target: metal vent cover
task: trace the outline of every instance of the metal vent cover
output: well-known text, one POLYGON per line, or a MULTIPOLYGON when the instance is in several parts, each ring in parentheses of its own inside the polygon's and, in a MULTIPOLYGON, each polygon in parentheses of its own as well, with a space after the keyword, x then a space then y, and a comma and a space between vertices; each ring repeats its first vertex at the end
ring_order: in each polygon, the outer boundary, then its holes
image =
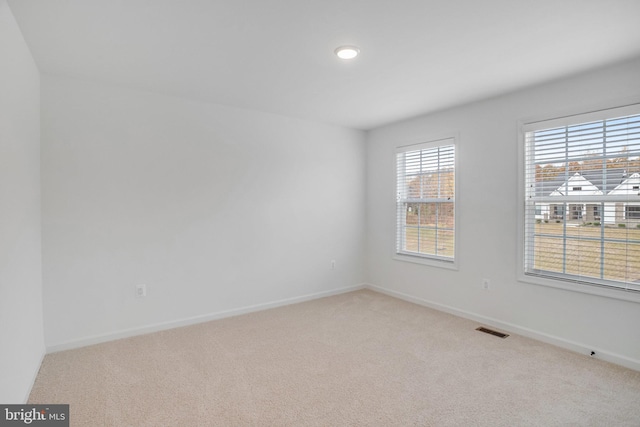
POLYGON ((475 329, 478 331, 479 331, 492 335, 502 338, 506 338, 510 335, 504 333, 493 330, 488 328, 483 327, 479 327, 475 329))

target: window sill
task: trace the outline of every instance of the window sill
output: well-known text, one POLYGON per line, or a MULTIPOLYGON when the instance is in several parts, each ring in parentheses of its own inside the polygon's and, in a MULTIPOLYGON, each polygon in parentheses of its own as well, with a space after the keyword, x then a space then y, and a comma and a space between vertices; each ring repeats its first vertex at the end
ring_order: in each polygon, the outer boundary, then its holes
POLYGON ((557 279, 536 276, 534 275, 526 275, 521 272, 518 275, 518 281, 527 284, 539 285, 553 288, 582 293, 615 299, 633 302, 640 303, 640 292, 631 290, 612 288, 593 284, 579 283, 557 279))
POLYGON ((433 267, 437 267, 457 271, 458 269, 457 261, 452 261, 416 256, 405 254, 394 253, 393 258, 394 260, 424 265, 433 267))

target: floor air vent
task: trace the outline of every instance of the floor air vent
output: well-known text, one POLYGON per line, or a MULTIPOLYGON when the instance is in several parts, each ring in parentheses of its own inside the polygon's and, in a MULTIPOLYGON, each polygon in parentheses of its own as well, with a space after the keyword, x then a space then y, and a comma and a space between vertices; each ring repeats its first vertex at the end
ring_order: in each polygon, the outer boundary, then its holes
POLYGON ((479 331, 496 336, 504 339, 510 335, 503 333, 493 330, 483 327, 479 327, 475 329, 478 331, 479 331))

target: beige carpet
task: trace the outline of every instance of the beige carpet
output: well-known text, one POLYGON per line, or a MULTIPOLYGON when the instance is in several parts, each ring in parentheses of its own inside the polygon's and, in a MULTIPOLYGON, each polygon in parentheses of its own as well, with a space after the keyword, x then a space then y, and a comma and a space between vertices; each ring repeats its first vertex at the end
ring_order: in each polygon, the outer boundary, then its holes
POLYGON ((518 336, 502 339, 475 331, 476 323, 369 291, 359 291, 304 303, 98 345, 46 355, 30 397, 30 403, 70 403, 72 426, 497 426, 640 426, 640 373, 518 336))

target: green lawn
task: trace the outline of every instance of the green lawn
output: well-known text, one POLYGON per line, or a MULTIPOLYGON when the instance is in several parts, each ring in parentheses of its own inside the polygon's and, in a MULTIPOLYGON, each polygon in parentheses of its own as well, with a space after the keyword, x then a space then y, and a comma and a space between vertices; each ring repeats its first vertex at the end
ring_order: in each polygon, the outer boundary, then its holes
MULTIPOLYGON (((567 235, 566 246, 563 238, 563 225, 554 223, 542 223, 535 226, 534 251, 534 268, 546 271, 572 274, 582 276, 620 281, 640 281, 640 243, 620 243, 606 240, 640 240, 640 229, 634 228, 604 227, 605 244, 600 243, 602 228, 594 226, 568 226, 566 231, 567 235), (601 257, 602 248, 606 255, 601 257)), ((406 233, 405 250, 424 254, 453 257, 454 253, 454 232, 449 230, 436 230, 431 227, 415 227, 407 226, 406 233)))
POLYGON ((589 226, 567 226, 566 232, 567 236, 566 245, 562 238, 563 232, 562 224, 551 223, 547 224, 543 223, 535 225, 534 252, 534 268, 554 272, 565 272, 571 274, 597 278, 601 278, 620 281, 633 281, 640 280, 640 244, 611 242, 606 239, 619 239, 640 240, 640 229, 634 228, 604 227, 604 233, 605 242, 603 246, 600 241, 588 240, 592 238, 600 239, 602 231, 601 227, 589 226), (563 268, 563 262, 566 253, 566 263, 563 268), (601 256, 603 248, 605 256, 601 256))
POLYGON ((435 229, 430 227, 415 227, 407 226, 406 230, 406 234, 405 250, 418 253, 448 257, 454 257, 454 231, 438 229, 437 234, 435 229))

